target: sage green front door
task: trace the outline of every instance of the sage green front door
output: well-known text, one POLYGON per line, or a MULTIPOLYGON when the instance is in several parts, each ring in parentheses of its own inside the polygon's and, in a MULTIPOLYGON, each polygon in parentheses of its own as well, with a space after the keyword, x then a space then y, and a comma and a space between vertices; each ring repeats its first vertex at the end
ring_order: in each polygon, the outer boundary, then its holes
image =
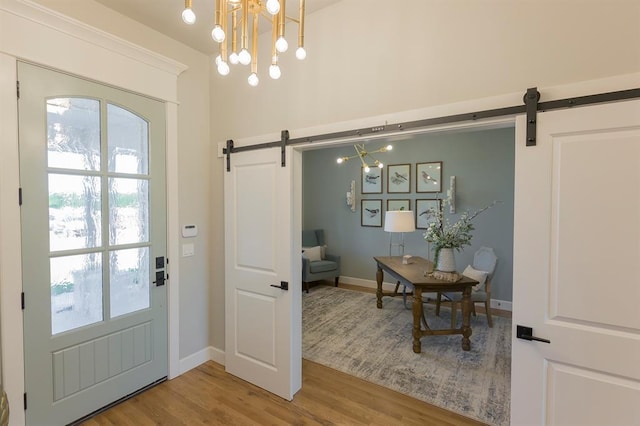
POLYGON ((165 277, 166 269, 165 106, 161 102, 79 78, 20 62, 18 72, 20 88, 19 117, 23 285, 25 303, 24 314, 25 383, 27 398, 26 420, 28 425, 62 425, 73 421, 167 376, 167 314, 165 277))

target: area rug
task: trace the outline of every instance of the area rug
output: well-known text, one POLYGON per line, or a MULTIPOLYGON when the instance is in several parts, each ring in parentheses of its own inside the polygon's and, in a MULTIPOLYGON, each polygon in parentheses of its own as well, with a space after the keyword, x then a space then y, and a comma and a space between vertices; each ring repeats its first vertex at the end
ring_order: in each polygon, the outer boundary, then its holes
MULTIPOLYGON (((493 316, 494 326, 489 328, 484 314, 471 318, 471 350, 466 352, 461 349, 461 335, 439 336, 426 336, 422 338, 422 351, 419 355, 412 351, 412 312, 404 307, 402 298, 383 297, 383 309, 377 309, 375 294, 319 285, 303 295, 303 357, 307 359, 400 392, 410 396, 491 425, 509 425, 510 406, 511 319, 493 316)), ((441 317, 435 317, 435 306, 424 305, 430 328, 449 328, 450 309, 441 308, 441 317)))

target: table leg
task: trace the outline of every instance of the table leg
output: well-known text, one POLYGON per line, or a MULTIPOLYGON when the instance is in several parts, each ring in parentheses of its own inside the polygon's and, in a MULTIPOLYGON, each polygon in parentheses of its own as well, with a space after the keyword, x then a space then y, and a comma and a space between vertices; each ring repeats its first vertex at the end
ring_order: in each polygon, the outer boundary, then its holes
POLYGON ((377 288, 376 292, 377 302, 377 308, 381 309, 382 307, 382 290, 383 276, 383 272, 382 268, 378 265, 376 274, 377 288))
POLYGON ((470 299, 471 291, 471 286, 467 286, 464 290, 462 296, 462 303, 461 301, 462 309, 462 348, 465 352, 470 350, 470 341, 469 337, 471 336, 472 332, 470 325, 470 317, 472 308, 471 297, 470 299))
POLYGON ((414 353, 421 353, 421 341, 422 333, 420 328, 421 320, 423 316, 422 293, 422 289, 416 286, 414 289, 414 295, 412 311, 413 315, 413 349, 414 353))

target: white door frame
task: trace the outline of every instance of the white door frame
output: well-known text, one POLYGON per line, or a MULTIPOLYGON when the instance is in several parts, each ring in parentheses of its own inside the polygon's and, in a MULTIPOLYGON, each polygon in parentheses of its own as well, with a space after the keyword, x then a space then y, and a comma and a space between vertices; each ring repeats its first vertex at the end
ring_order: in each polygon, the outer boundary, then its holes
POLYGON ((16 64, 18 59, 42 65, 165 101, 167 118, 167 201, 168 209, 167 256, 174 260, 170 265, 170 282, 168 286, 168 321, 169 379, 180 375, 179 356, 179 271, 178 170, 177 77, 188 68, 182 64, 50 10, 42 6, 17 0, 8 0, 0 3, 0 141, 0 157, 4 160, 0 172, 0 231, 0 334, 2 341, 2 383, 9 397, 12 425, 25 424, 23 405, 24 379, 23 330, 20 297, 22 286, 21 262, 20 211, 17 200, 19 181, 18 128, 16 86, 16 64), (114 71, 128 68, 128 73, 114 71))

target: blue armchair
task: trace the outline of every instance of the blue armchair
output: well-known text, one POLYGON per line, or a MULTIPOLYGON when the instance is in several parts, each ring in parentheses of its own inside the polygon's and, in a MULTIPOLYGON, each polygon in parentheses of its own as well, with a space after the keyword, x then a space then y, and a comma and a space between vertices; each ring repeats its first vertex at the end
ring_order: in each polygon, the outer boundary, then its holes
MULTIPOLYGON (((322 280, 334 279, 335 286, 337 287, 339 282, 339 277, 341 272, 340 263, 340 256, 325 253, 320 260, 311 260, 303 254, 302 259, 303 263, 302 268, 302 280, 304 288, 308 294, 310 288, 307 283, 322 280)), ((313 247, 322 247, 321 251, 324 251, 325 243, 324 232, 321 228, 317 230, 303 230, 302 235, 302 245, 303 249, 313 247)))

